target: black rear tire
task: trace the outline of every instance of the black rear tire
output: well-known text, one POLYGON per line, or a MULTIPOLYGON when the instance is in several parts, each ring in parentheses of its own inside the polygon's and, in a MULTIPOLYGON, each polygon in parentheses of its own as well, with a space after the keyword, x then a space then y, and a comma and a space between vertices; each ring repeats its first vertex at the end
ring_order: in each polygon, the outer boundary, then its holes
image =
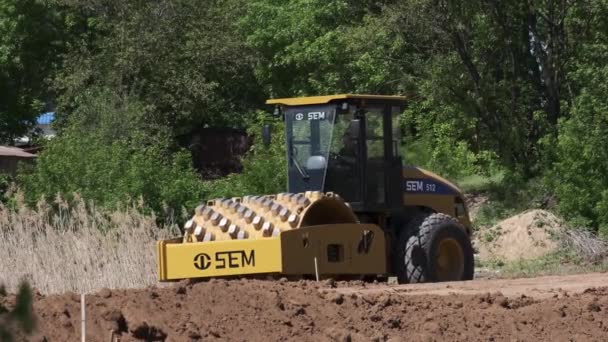
POLYGON ((470 239, 462 225, 451 216, 439 213, 432 213, 419 215, 413 219, 399 237, 396 246, 396 270, 399 283, 414 283, 448 281, 471 280, 474 274, 474 255, 470 239))

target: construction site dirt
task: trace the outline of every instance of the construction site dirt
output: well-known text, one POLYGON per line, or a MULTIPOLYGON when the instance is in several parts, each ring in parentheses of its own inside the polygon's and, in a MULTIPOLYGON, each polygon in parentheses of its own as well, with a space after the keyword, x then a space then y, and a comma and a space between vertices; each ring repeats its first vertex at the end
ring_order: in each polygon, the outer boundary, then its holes
MULTIPOLYGON (((499 279, 452 283, 409 285, 389 285, 382 283, 320 281, 256 280, 252 279, 195 281, 181 282, 159 287, 139 290, 103 290, 86 295, 86 341, 113 341, 139 341, 421 341, 608 341, 608 286, 608 273, 506 280, 499 279)), ((63 295, 35 296, 34 308, 37 318, 37 333, 24 339, 30 341, 81 341, 81 295, 68 293, 63 295)))

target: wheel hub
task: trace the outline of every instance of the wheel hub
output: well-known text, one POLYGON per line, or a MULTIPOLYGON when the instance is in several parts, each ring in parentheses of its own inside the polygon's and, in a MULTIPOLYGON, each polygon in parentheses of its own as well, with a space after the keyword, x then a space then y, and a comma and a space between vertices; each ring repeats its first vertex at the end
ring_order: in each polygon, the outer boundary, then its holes
POLYGON ((437 274, 440 281, 456 281, 462 279, 464 271, 464 254, 462 248, 456 239, 448 238, 440 241, 436 261, 437 274))

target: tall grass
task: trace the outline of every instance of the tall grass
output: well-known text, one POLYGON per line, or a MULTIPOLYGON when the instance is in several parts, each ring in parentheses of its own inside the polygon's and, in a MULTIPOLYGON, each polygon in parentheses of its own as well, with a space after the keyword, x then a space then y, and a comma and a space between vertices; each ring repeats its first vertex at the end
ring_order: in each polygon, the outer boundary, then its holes
POLYGON ((103 288, 136 288, 145 287, 156 283, 155 240, 177 235, 178 229, 174 225, 169 229, 161 229, 156 223, 155 217, 142 215, 134 206, 110 212, 98 209, 91 205, 85 205, 83 200, 78 199, 69 206, 59 198, 52 206, 41 202, 35 210, 18 204, 11 208, 0 205, 0 284, 5 284, 9 290, 15 290, 22 279, 26 279, 43 294, 61 293, 69 291, 84 293, 103 288))

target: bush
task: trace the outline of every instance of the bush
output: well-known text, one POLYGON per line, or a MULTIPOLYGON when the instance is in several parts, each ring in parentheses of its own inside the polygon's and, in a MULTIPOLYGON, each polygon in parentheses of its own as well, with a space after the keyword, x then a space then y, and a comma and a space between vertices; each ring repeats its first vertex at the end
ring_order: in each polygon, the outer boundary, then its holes
POLYGON ((557 141, 556 154, 557 160, 547 178, 550 186, 554 188, 559 201, 558 206, 561 214, 576 225, 590 227, 604 236, 608 236, 608 171, 608 150, 604 147, 608 146, 608 103, 603 92, 601 96, 594 90, 584 90, 574 103, 571 117, 560 122, 559 136, 557 141))
POLYGON ((259 111, 256 118, 249 123, 248 134, 254 137, 254 143, 249 152, 242 160, 243 168, 241 174, 233 174, 221 179, 205 182, 205 188, 208 198, 235 197, 235 196, 252 195, 272 194, 285 191, 287 186, 287 169, 284 133, 284 123, 280 121, 270 121, 264 118, 268 115, 259 111), (270 123, 272 131, 272 141, 270 146, 263 145, 259 134, 264 123, 270 123))
MULTIPOLYGON (((598 38, 596 42, 582 45, 577 51, 577 60, 576 67, 568 76, 572 81, 577 95, 568 105, 570 116, 559 121, 559 130, 551 155, 555 160, 546 178, 549 185, 555 189, 560 213, 570 221, 572 226, 587 227, 603 236, 608 236, 608 155, 608 97, 608 67, 605 62, 608 57, 608 50, 604 41, 598 38)), ((598 20, 596 24, 605 26, 605 20, 598 20)), ((546 139, 550 143, 552 139, 546 139)))
POLYGON ((481 151, 476 153, 470 149, 469 144, 465 141, 458 139, 453 127, 448 124, 438 124, 433 127, 432 131, 422 133, 414 139, 407 139, 404 151, 404 158, 406 163, 415 165, 427 168, 444 176, 453 180, 460 180, 474 175, 485 176, 494 176, 501 171, 497 161, 498 157, 495 153, 488 151, 481 151))
POLYGON ((8 175, 0 173, 0 203, 6 203, 8 199, 7 192, 8 192, 11 181, 10 177, 8 175))
POLYGON ((142 200, 146 210, 150 209, 167 219, 179 214, 182 207, 194 208, 203 196, 203 185, 191 165, 190 155, 182 150, 167 158, 165 149, 154 146, 136 148, 121 140, 110 143, 103 142, 96 134, 83 135, 72 132, 67 132, 62 136, 54 139, 46 145, 35 166, 21 173, 19 177, 19 182, 25 193, 27 202, 33 206, 41 197, 51 202, 58 193, 70 200, 76 192, 88 201, 94 201, 97 205, 108 208, 114 208, 136 201, 142 200))
POLYGON ((59 134, 70 133, 74 136, 83 135, 88 136, 94 131, 94 136, 98 143, 109 144, 119 140, 128 141, 132 146, 143 147, 150 145, 170 146, 171 133, 167 126, 156 122, 158 111, 153 105, 147 104, 132 95, 111 88, 91 86, 80 92, 71 107, 65 108, 65 112, 58 112, 56 121, 52 125, 58 130, 59 134))

